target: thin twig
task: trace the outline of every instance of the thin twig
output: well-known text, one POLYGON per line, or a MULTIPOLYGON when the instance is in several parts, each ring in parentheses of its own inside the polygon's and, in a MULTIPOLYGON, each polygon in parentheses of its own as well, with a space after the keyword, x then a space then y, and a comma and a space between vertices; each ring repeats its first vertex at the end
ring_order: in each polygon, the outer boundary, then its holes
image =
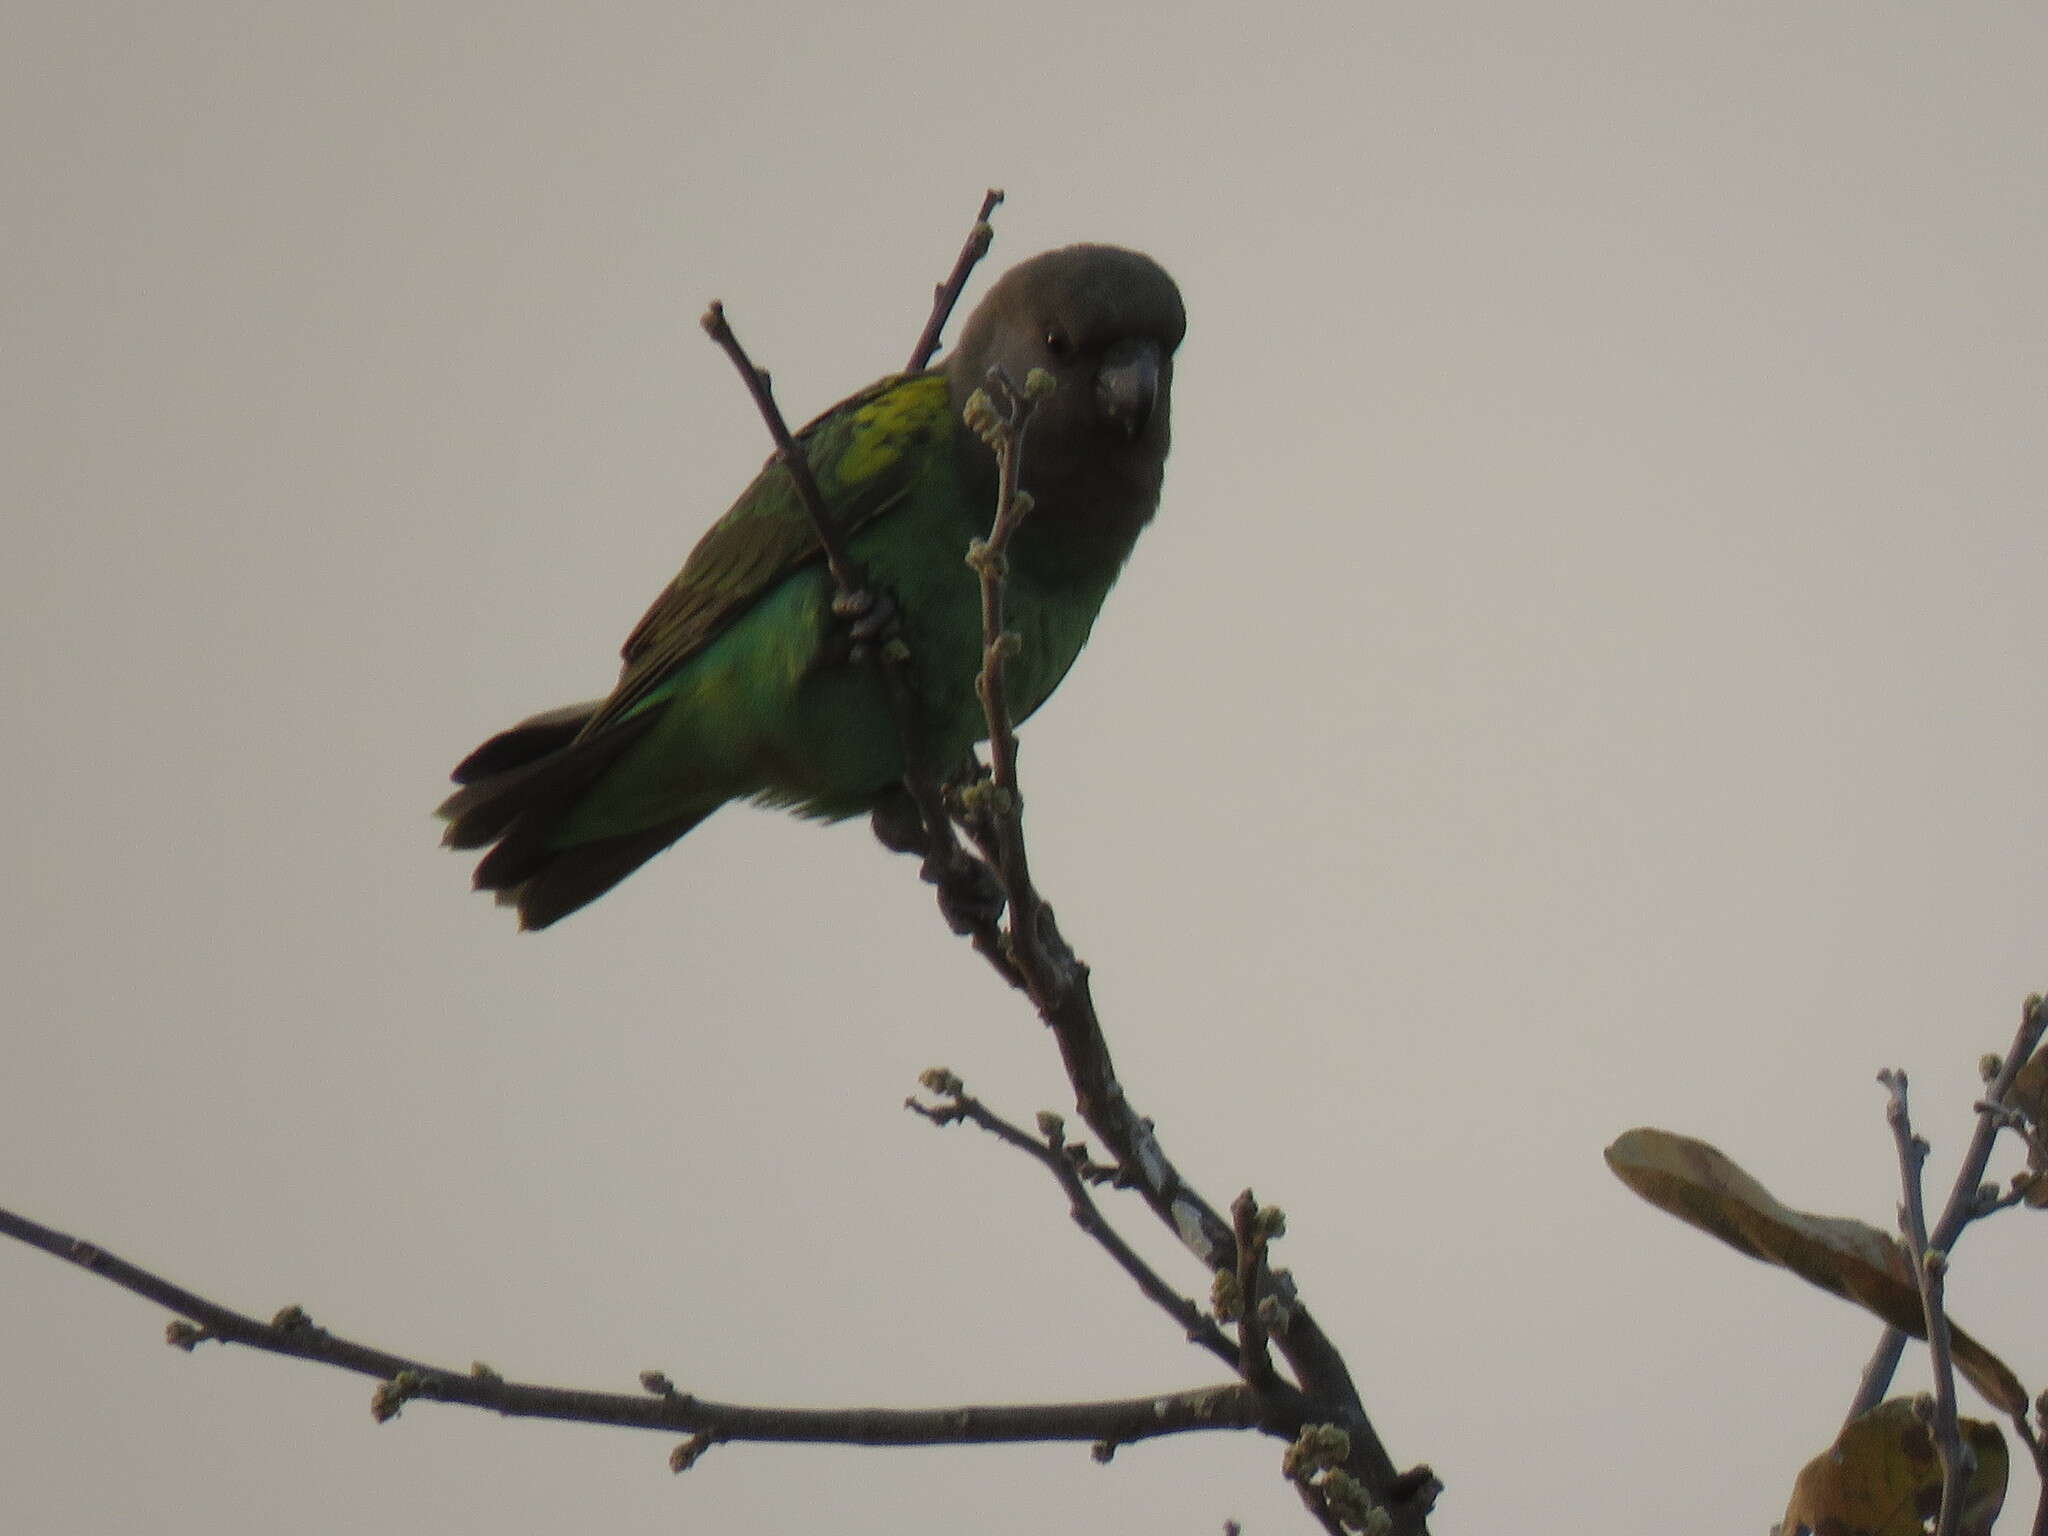
POLYGON ((1930 1244, 1947 1252, 1966 1226, 1976 1215, 1975 1206, 1998 1130, 2005 1124, 2000 1111, 2017 1075, 2048 1029, 2048 1011, 2037 996, 2028 998, 2015 1039, 1980 1103, 1977 1123, 1943 1212, 1930 1234, 1930 1244))
MULTIPOLYGON (((2023 1006, 2022 1017, 2013 1042, 1978 1105, 1978 1119, 1943 1212, 1928 1239, 1928 1245, 1950 1254, 1970 1222, 2010 1205, 2011 1199, 1982 1203, 1983 1182, 1998 1131, 2008 1125, 2003 1106, 2017 1076, 2048 1030, 2048 1012, 2039 996, 2030 996, 2023 1006)), ((1884 1401, 1909 1336, 1899 1329, 1887 1329, 1866 1365, 1844 1420, 1845 1425, 1884 1401)))
POLYGON ((1062 1441, 1127 1443, 1173 1432, 1264 1427, 1270 1405, 1239 1382, 1124 1400, 1020 1405, 961 1405, 916 1409, 814 1409, 723 1403, 676 1392, 660 1373, 647 1372, 648 1389, 638 1393, 609 1393, 512 1381, 481 1365, 462 1372, 333 1335, 292 1306, 265 1324, 121 1259, 102 1248, 0 1209, 0 1233, 67 1260, 198 1325, 173 1324, 166 1337, 182 1349, 213 1340, 299 1358, 377 1379, 382 1383, 375 1398, 379 1418, 393 1417, 407 1400, 431 1400, 480 1408, 510 1416, 599 1424, 704 1436, 705 1440, 895 1446, 1062 1441))
POLYGON ((1233 1203, 1232 1212, 1237 1251, 1237 1281, 1242 1306, 1238 1322, 1240 1377, 1262 1391, 1279 1380, 1267 1348, 1267 1331, 1259 1303, 1269 1293, 1265 1272, 1266 1231, 1260 1220, 1260 1210, 1251 1190, 1245 1189, 1233 1203))
POLYGON ((1903 1193, 1900 1218, 1920 1294, 1934 1384, 1934 1406, 1928 1429, 1943 1475, 1943 1489, 1935 1536, 1958 1536, 1972 1457, 1960 1434, 1949 1326, 1943 1299, 1947 1253, 1929 1246, 1923 1196, 1923 1169, 1929 1145, 1912 1131, 1907 1099, 1908 1082, 1904 1071, 1888 1069, 1877 1075, 1888 1091, 1887 1120, 1897 1144, 1903 1193))
POLYGON ((1053 970, 1041 930, 1042 901, 1031 878, 1022 827, 1022 802, 1017 770, 1018 746, 1007 694, 1007 661, 1021 642, 1007 627, 1006 599, 1009 546, 1033 507, 1019 480, 1028 430, 1038 401, 1051 391, 1051 376, 1034 370, 1021 389, 999 370, 991 370, 986 388, 968 402, 969 424, 979 430, 995 451, 999 476, 996 511, 988 537, 971 545, 967 561, 979 578, 983 635, 982 663, 976 685, 988 729, 989 775, 986 800, 994 833, 996 868, 1009 901, 1009 955, 1033 986, 1034 993, 1056 996, 1072 982, 1071 965, 1053 970))
POLYGON ((699 322, 712 340, 724 350, 746 386, 776 445, 776 459, 791 476, 800 499, 812 520, 836 587, 843 599, 867 592, 865 580, 846 550, 842 534, 816 480, 815 474, 773 397, 770 374, 753 363, 727 321, 722 302, 713 299, 699 322))
POLYGON ((937 350, 946 324, 958 302, 972 271, 989 250, 993 237, 991 219, 995 210, 1004 200, 1003 190, 992 188, 986 192, 972 228, 947 279, 935 288, 933 309, 911 353, 906 372, 914 373, 923 370, 937 350))
POLYGON ((1133 1249, 1101 1212, 1074 1157, 1075 1148, 1049 1138, 1042 1141, 993 1111, 984 1102, 961 1091, 930 1105, 914 1098, 905 1101, 907 1108, 940 1126, 965 1120, 1036 1160, 1053 1175, 1068 1198, 1071 1218, 1084 1232, 1105 1249, 1145 1295, 1178 1323, 1188 1339, 1235 1369, 1239 1350, 1193 1300, 1177 1292, 1133 1249))

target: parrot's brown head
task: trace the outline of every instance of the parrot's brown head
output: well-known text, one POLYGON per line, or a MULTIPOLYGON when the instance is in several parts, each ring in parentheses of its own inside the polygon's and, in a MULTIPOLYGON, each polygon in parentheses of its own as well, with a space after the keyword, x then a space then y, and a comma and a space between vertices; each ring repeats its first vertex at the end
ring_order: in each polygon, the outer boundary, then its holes
POLYGON ((1185 333, 1186 315, 1178 288, 1162 267, 1142 253, 1108 245, 1080 244, 1049 251, 1016 265, 1001 277, 973 312, 945 366, 956 405, 987 384, 991 368, 999 368, 1020 388, 1033 369, 1049 373, 1057 387, 1035 409, 1024 452, 1024 481, 1048 517, 1064 522, 1141 526, 1156 505, 1169 442, 1173 356, 1185 333))

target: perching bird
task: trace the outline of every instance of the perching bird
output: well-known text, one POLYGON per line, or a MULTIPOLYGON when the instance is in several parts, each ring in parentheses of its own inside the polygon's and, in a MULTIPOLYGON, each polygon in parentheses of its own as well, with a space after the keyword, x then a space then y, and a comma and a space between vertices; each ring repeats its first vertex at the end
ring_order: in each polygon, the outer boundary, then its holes
MULTIPOLYGON (((1174 281, 1148 256, 1111 246, 1077 245, 1044 253, 1009 270, 970 316, 957 347, 936 369, 886 378, 828 411, 797 434, 856 564, 891 609, 909 653, 915 739, 937 769, 952 768, 986 732, 974 685, 981 645, 978 585, 964 558, 971 539, 988 533, 997 492, 994 454, 960 419, 967 400, 997 366, 1020 385, 1032 368, 1051 373, 1057 388, 1038 404, 1025 444, 1021 477, 1035 504, 1010 546, 1006 620, 1022 641, 1007 670, 1014 717, 1035 711, 1070 668, 1112 583, 1157 504, 1168 447, 1172 360, 1186 323, 1174 281)), ((742 798, 832 820, 872 810, 903 777, 902 741, 876 666, 855 655, 812 524, 787 471, 772 460, 703 539, 623 645, 624 669, 611 696, 538 715, 487 740, 452 772, 459 789, 439 808, 451 847, 490 847, 474 881, 517 909, 523 928, 540 929, 591 902, 727 802, 742 798)))

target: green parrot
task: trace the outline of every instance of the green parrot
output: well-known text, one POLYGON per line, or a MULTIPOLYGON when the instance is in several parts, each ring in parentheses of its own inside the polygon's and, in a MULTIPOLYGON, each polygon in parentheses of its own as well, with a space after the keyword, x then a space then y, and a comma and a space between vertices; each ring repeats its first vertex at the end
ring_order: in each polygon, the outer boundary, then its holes
MULTIPOLYGON (((1158 502, 1168 448, 1172 360, 1186 325, 1177 285, 1150 257, 1109 245, 1075 245, 1040 254, 1007 271, 967 320, 958 345, 937 368, 886 378, 828 410, 797 435, 852 556, 908 647, 913 742, 934 768, 951 769, 986 732, 974 686, 981 646, 978 586, 963 557, 992 521, 998 479, 993 453, 960 419, 968 398, 998 366, 1015 382, 1042 368, 1057 386, 1035 409, 1021 470, 1035 505, 1011 543, 1006 616, 1023 644, 1008 666, 1009 700, 1020 721, 1045 701, 1078 656, 1101 604, 1158 502)), ((833 607, 834 589, 811 521, 786 470, 772 460, 701 540, 623 645, 623 672, 609 697, 540 714, 489 739, 453 770, 458 789, 439 808, 450 847, 486 848, 474 884, 518 911, 522 928, 541 929, 594 900, 730 800, 744 799, 832 821, 877 809, 904 777, 903 746, 883 682, 833 607)))

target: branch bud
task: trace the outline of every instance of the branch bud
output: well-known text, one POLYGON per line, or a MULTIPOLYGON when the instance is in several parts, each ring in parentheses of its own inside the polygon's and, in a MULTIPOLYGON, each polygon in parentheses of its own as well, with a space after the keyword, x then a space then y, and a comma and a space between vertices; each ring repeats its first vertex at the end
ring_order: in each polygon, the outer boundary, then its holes
POLYGON ((1002 554, 993 550, 984 539, 977 537, 970 541, 965 558, 965 563, 980 576, 1000 579, 1007 575, 1007 562, 1002 554))
POLYGON ((1346 1527, 1369 1536, 1379 1536, 1391 1530, 1391 1519, 1386 1510, 1377 1504, 1362 1484, 1348 1473, 1341 1470, 1331 1470, 1318 1485, 1330 1512, 1346 1527))
POLYGON ((948 1068, 940 1066, 928 1069, 919 1075, 919 1084, 928 1092, 941 1097, 960 1097, 964 1092, 964 1082, 948 1068))
POLYGON ((699 1432, 692 1435, 677 1446, 670 1454, 669 1466, 672 1473, 680 1474, 689 1470, 716 1441, 699 1432))
POLYGON ((1324 1423, 1306 1425, 1293 1443, 1283 1455, 1283 1473, 1290 1478, 1300 1480, 1320 1471, 1340 1467, 1349 1457, 1351 1448, 1348 1434, 1337 1425, 1324 1423))
POLYGON ((1236 1274, 1229 1270, 1219 1269, 1214 1274, 1210 1291, 1211 1310, 1218 1319, 1224 1322, 1233 1322, 1243 1314, 1243 1293, 1236 1274))
POLYGON ((423 1384, 419 1373, 409 1370, 402 1370, 389 1380, 379 1384, 373 1393, 371 1408, 374 1421, 380 1424, 398 1416, 405 1402, 419 1395, 423 1384))
POLYGON ((1003 430, 1003 422, 991 398, 985 390, 978 388, 971 393, 962 410, 963 423, 979 438, 993 447, 993 438, 1003 430))
POLYGON ((962 814, 969 816, 986 815, 1000 817, 1010 815, 1016 808, 1019 796, 987 779, 964 787, 959 792, 958 798, 962 814))
POLYGON ((1050 1110, 1042 1110, 1037 1113, 1036 1122, 1039 1132, 1049 1145, 1056 1148, 1064 1144, 1065 1124, 1062 1116, 1050 1110))

